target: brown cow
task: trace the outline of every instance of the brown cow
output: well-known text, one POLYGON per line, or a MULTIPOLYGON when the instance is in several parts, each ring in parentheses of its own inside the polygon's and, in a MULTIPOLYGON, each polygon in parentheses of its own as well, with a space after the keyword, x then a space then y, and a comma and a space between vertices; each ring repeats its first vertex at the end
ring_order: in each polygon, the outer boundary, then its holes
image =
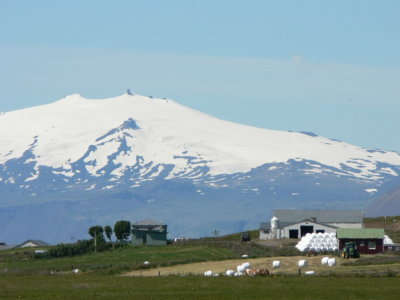
POLYGON ((269 269, 245 269, 245 273, 249 276, 268 276, 270 274, 268 270, 269 269))

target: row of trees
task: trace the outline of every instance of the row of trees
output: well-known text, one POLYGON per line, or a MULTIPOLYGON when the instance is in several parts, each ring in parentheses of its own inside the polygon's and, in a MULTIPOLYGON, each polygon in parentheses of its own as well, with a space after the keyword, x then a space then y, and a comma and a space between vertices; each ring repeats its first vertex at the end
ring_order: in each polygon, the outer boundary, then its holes
POLYGON ((92 240, 79 240, 73 244, 58 244, 57 246, 53 247, 44 255, 37 255, 36 258, 51 257, 59 257, 80 255, 85 253, 92 252, 100 252, 108 250, 114 248, 124 247, 128 245, 125 243, 111 243, 111 239, 113 234, 114 234, 117 240, 121 242, 127 241, 130 235, 131 229, 131 222, 122 220, 117 222, 116 222, 113 229, 108 225, 104 226, 104 227, 97 225, 90 227, 88 231, 89 235, 94 239, 92 240), (110 241, 106 242, 104 235, 110 241))
POLYGON ((112 226, 107 225, 103 227, 99 225, 96 225, 89 228, 88 232, 91 237, 98 241, 105 241, 104 237, 104 233, 106 237, 111 243, 111 238, 114 232, 114 234, 117 240, 121 242, 126 241, 127 241, 130 235, 131 231, 131 224, 129 221, 121 220, 122 221, 117 221, 114 226, 114 230, 110 227, 112 226))

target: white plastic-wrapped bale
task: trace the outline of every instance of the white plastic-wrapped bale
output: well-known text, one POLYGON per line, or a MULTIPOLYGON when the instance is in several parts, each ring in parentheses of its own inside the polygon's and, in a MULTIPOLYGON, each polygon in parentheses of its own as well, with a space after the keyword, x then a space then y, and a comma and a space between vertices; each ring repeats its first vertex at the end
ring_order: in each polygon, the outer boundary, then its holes
POLYGON ((210 270, 205 272, 204 271, 204 276, 213 276, 213 272, 210 270))
POLYGON ((281 262, 279 261, 273 261, 272 263, 272 267, 275 268, 280 268, 281 264, 281 262))
POLYGON ((334 258, 330 258, 328 261, 328 266, 336 266, 336 259, 334 258))
POLYGON ((150 263, 149 261, 146 261, 142 264, 147 265, 151 264, 150 263))
POLYGON ((385 235, 384 238, 384 243, 383 241, 384 245, 388 245, 393 244, 393 240, 387 235, 385 235))
POLYGON ((233 270, 227 270, 226 272, 226 276, 233 276, 235 273, 235 271, 233 270))
POLYGON ((239 265, 238 267, 237 265, 237 272, 241 273, 244 272, 245 268, 243 265, 239 265))
POLYGON ((328 265, 328 263, 329 257, 323 257, 321 260, 321 264, 324 265, 328 265))
POLYGON ((246 262, 241 265, 245 268, 243 269, 247 269, 251 268, 251 266, 249 262, 246 262))
POLYGON ((236 277, 241 276, 243 276, 243 273, 241 272, 238 272, 234 273, 235 278, 236 277))
POLYGON ((308 276, 313 275, 315 275, 315 271, 309 270, 311 271, 306 271, 304 274, 308 276))
POLYGON ((308 265, 308 264, 307 260, 299 260, 298 263, 298 267, 307 267, 308 265))

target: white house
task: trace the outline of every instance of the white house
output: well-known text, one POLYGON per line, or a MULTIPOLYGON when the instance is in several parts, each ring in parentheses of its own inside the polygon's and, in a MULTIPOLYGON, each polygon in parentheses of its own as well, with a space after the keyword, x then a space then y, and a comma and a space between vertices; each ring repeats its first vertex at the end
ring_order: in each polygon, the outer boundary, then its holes
POLYGON ((336 228, 363 228, 363 212, 360 210, 303 210, 281 209, 272 210, 274 217, 271 219, 271 223, 264 222, 260 224, 260 239, 300 238, 308 233, 318 232, 325 233, 336 233, 336 228))
POLYGON ((28 240, 14 247, 17 248, 35 247, 44 247, 49 246, 51 245, 41 240, 28 240))

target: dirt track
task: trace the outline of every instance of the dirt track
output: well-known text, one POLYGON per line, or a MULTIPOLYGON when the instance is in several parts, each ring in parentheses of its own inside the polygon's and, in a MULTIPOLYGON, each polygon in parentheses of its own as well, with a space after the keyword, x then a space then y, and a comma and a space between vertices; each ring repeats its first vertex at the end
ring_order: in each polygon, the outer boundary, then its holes
MULTIPOLYGON (((155 276, 182 275, 187 274, 202 275, 206 271, 210 270, 215 273, 225 273, 228 269, 235 270, 237 266, 245 262, 249 262, 252 268, 267 269, 273 274, 277 274, 281 273, 288 274, 298 274, 298 268, 297 264, 299 260, 304 259, 308 260, 309 267, 304 270, 314 270, 329 269, 329 267, 321 266, 321 262, 322 256, 311 257, 297 256, 295 257, 284 257, 262 258, 257 258, 253 259, 245 258, 233 260, 215 261, 211 261, 198 263, 178 265, 167 267, 156 268, 141 270, 137 270, 126 273, 120 276, 155 276), (277 260, 281 261, 281 268, 277 269, 272 269, 272 261, 277 260)), ((340 264, 339 259, 337 259, 337 263, 340 264)))

